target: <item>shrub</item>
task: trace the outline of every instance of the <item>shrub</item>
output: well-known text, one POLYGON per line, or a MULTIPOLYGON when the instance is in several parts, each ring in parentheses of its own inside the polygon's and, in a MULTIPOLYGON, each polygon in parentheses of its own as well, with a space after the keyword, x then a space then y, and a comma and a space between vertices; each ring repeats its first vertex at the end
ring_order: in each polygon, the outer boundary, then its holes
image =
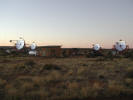
POLYGON ((0 86, 4 86, 7 82, 6 80, 0 79, 0 86))
POLYGON ((99 57, 95 60, 98 61, 105 61, 106 59, 102 57, 99 57))
POLYGON ((124 57, 133 59, 133 51, 129 51, 125 53, 124 52, 124 57))
POLYGON ((107 92, 104 94, 108 97, 109 96, 110 97, 115 96, 113 97, 117 96, 121 96, 119 95, 125 90, 124 86, 120 84, 115 81, 111 80, 113 81, 110 80, 108 84, 107 92))
POLYGON ((28 60, 30 61, 26 61, 25 64, 26 65, 30 66, 34 66, 36 63, 32 60, 28 60))
POLYGON ((16 66, 14 69, 14 72, 19 73, 26 73, 30 71, 30 69, 26 66, 22 66, 24 65, 20 66, 16 66))
POLYGON ((106 59, 113 60, 115 56, 114 52, 110 51, 109 52, 108 51, 106 55, 104 55, 105 60, 106 59))
POLYGON ((127 70, 127 72, 126 77, 131 78, 133 78, 133 68, 131 67, 130 66, 127 70))
POLYGON ((23 82, 23 85, 21 86, 21 90, 25 93, 33 91, 34 87, 34 84, 30 82, 23 82))
POLYGON ((126 78, 125 81, 125 85, 130 88, 133 88, 133 79, 129 78, 126 78))
POLYGON ((43 70, 60 70, 62 69, 58 66, 54 64, 47 64, 43 66, 43 70))

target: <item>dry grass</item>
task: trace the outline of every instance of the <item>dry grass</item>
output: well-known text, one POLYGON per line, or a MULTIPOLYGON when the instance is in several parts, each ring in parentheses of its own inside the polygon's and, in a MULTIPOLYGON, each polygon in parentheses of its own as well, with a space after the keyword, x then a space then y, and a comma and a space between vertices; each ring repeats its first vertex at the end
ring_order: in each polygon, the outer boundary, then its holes
POLYGON ((123 58, 119 59, 114 58, 113 61, 108 59, 107 60, 102 58, 57 58, 25 57, 13 57, 15 58, 8 57, 4 57, 6 58, 1 57, 0 60, 0 97, 4 100, 45 100, 43 99, 50 100, 82 100, 86 99, 93 98, 92 100, 97 98, 116 97, 121 97, 119 96, 128 97, 132 95, 133 95, 133 79, 132 75, 133 71, 133 63, 131 59, 123 58))

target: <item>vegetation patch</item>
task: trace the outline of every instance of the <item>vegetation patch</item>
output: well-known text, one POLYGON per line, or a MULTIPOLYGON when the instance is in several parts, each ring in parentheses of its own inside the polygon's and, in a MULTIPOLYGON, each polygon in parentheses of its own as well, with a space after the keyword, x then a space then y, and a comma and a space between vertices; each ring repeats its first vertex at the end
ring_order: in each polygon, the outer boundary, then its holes
POLYGON ((43 66, 43 70, 61 70, 61 67, 57 66, 59 65, 51 64, 47 64, 43 66))
POLYGON ((126 77, 131 78, 133 78, 133 67, 129 67, 128 69, 127 67, 127 72, 126 77))
MULTIPOLYGON (((124 98, 128 98, 133 95, 133 64, 132 60, 128 58, 124 58, 111 60, 106 60, 102 59, 105 57, 89 58, 57 58, 27 57, 7 57, 9 58, 5 58, 10 61, 10 63, 6 62, 0 63, 0 100, 98 100, 100 99, 98 98, 103 98, 99 100, 112 100, 117 97, 121 97, 123 100, 127 100, 124 98)), ((114 100, 122 100, 119 98, 114 100)))
POLYGON ((29 60, 25 62, 25 65, 30 66, 34 66, 36 64, 33 60, 29 60))

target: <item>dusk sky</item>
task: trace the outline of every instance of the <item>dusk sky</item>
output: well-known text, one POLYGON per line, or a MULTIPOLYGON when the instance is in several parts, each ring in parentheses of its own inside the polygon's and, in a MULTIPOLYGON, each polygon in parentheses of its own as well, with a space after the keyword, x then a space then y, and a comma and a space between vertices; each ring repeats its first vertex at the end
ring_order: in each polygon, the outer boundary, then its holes
POLYGON ((92 46, 92 44, 99 43, 104 48, 112 48, 112 45, 117 41, 121 39, 125 40, 130 47, 133 48, 133 0, 0 0, 0 45, 14 45, 9 42, 10 39, 18 39, 21 35, 25 39, 27 43, 31 43, 34 41, 39 45, 61 45, 64 47, 72 47, 77 48, 75 47, 87 48, 92 46))

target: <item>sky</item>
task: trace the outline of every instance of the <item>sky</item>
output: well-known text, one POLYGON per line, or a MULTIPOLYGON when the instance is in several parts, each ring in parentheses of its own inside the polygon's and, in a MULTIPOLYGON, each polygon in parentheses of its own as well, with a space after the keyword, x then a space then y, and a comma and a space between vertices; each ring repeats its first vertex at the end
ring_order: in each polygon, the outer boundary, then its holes
POLYGON ((0 46, 7 45, 14 45, 9 42, 11 39, 15 40, 19 38, 21 36, 25 39, 28 44, 33 42, 34 41, 35 41, 37 45, 62 45, 62 47, 69 48, 87 48, 92 46, 92 44, 96 44, 96 43, 100 44, 103 48, 112 48, 112 45, 116 42, 121 39, 125 40, 130 47, 133 48, 133 0, 0 0, 0 46))

